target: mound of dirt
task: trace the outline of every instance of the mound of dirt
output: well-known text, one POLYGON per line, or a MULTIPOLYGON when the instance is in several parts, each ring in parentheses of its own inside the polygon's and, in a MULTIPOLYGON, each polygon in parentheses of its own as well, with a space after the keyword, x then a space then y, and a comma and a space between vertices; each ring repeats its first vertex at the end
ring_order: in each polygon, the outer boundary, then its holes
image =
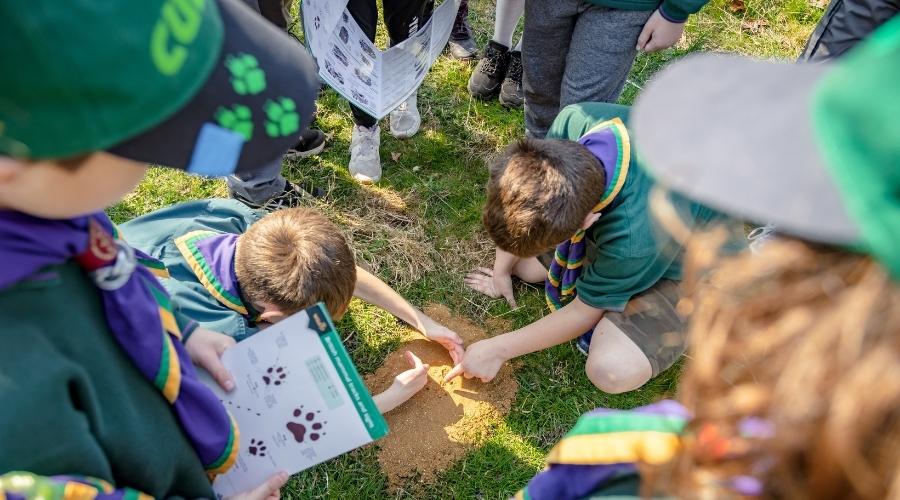
MULTIPOLYGON (((403 352, 411 351, 429 365, 429 381, 425 388, 404 404, 385 415, 391 432, 378 443, 378 460, 392 487, 400 486, 406 479, 415 478, 426 483, 432 481, 437 473, 450 467, 481 441, 497 420, 508 412, 518 389, 518 385, 509 366, 505 366, 491 383, 484 384, 477 380, 460 377, 442 386, 443 377, 453 366, 446 350, 438 344, 421 338, 402 345, 387 357, 383 365, 374 373, 366 377, 366 383, 374 395, 388 388, 396 375, 409 368, 403 352)), ((424 309, 430 317, 458 333, 467 344, 489 337, 486 332, 466 318, 452 316, 444 305, 430 305, 424 309)))

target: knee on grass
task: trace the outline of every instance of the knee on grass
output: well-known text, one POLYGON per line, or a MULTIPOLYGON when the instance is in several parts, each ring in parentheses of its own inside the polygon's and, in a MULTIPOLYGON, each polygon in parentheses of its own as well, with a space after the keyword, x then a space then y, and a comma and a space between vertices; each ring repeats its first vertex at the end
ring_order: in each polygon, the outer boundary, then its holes
POLYGON ((586 374, 590 381, 599 389, 607 393, 616 394, 632 391, 644 385, 652 377, 652 369, 647 359, 632 359, 628 360, 616 357, 614 352, 608 354, 589 357, 585 367, 586 374))

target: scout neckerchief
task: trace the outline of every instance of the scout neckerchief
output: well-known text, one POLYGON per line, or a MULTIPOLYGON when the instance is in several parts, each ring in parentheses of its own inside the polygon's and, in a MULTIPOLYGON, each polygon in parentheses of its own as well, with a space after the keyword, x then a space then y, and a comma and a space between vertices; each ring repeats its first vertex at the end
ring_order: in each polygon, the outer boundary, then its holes
MULTIPOLYGON (((578 141, 600 160, 606 173, 607 186, 600 200, 590 213, 599 213, 612 202, 621 190, 625 182, 630 164, 631 149, 628 132, 621 119, 615 118, 596 125, 581 137, 578 141)), ((584 239, 586 228, 581 228, 568 240, 562 243, 556 248, 545 285, 546 300, 552 311, 561 308, 575 297, 576 293, 575 283, 582 272, 586 246, 584 239)))
POLYGON ((628 475, 637 475, 637 464, 663 464, 673 459, 681 447, 681 435, 689 420, 688 410, 673 400, 663 400, 653 404, 629 410, 596 409, 581 416, 571 430, 553 447, 546 460, 548 467, 533 478, 514 498, 532 500, 586 498, 610 482, 628 475))
POLYGON ((184 345, 180 342, 181 332, 173 314, 169 297, 154 275, 165 275, 165 267, 158 261, 116 239, 116 230, 104 213, 62 220, 47 220, 12 211, 0 211, 0 289, 6 288, 28 277, 44 267, 74 260, 87 272, 97 287, 102 300, 106 322, 113 337, 143 376, 156 387, 170 405, 183 430, 208 473, 212 475, 224 472, 233 464, 239 448, 237 428, 230 416, 212 392, 198 380, 184 345))
POLYGON ((240 289, 234 270, 234 257, 238 235, 205 230, 196 230, 174 239, 177 247, 193 273, 204 288, 223 305, 247 318, 251 322, 258 321, 258 313, 241 298, 240 289))

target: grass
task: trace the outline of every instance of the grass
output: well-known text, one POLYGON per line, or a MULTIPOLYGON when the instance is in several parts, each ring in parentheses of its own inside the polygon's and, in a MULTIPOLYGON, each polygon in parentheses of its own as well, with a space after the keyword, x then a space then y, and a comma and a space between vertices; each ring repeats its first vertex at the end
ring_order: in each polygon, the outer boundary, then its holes
MULTIPOLYGON (((311 181, 328 189, 327 198, 314 204, 338 223, 352 239, 357 258, 419 307, 436 301, 448 305, 453 311, 483 323, 491 317, 503 317, 519 328, 547 313, 540 289, 522 285, 517 290, 520 307, 511 311, 502 300, 489 300, 464 288, 461 276, 473 266, 490 262, 491 247, 479 225, 487 161, 523 131, 523 112, 506 110, 496 102, 484 103, 471 99, 464 88, 473 65, 443 57, 433 66, 418 95, 423 127, 413 139, 402 141, 382 133, 381 158, 386 175, 376 187, 357 186, 347 174, 351 121, 348 105, 334 91, 325 91, 319 100, 316 126, 332 135, 324 154, 285 164, 284 174, 290 179, 311 181)), ((521 387, 510 414, 494 423, 487 438, 433 484, 424 485, 411 481, 398 491, 388 491, 371 445, 295 476, 282 493, 287 498, 378 498, 390 496, 424 498, 500 498, 510 496, 543 466, 543 456, 584 411, 599 406, 630 408, 674 393, 679 366, 670 369, 639 390, 619 396, 600 393, 583 375, 584 358, 569 344, 522 357, 515 373, 521 387)), ((663 65, 692 51, 728 51, 764 57, 795 58, 823 10, 804 0, 714 0, 688 22, 684 39, 675 48, 637 58, 620 102, 630 103, 643 84, 663 65)), ((178 201, 228 195, 222 181, 192 178, 171 170, 153 169, 135 192, 109 211, 118 222, 178 201)), ((349 313, 339 326, 362 373, 372 372, 409 332, 390 316, 355 300, 349 313)), ((494 2, 472 1, 470 18, 480 47, 485 44, 492 30, 494 2)))

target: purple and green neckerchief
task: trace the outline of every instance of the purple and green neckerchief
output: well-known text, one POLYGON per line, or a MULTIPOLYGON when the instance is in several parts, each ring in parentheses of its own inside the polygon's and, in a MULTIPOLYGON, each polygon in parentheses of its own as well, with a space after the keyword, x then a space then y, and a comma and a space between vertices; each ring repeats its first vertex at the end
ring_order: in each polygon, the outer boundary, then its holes
MULTIPOLYGON (((590 212, 598 214, 612 202, 621 190, 624 184, 629 170, 631 155, 631 147, 628 132, 621 119, 615 118, 598 124, 583 135, 578 142, 587 148, 600 162, 605 170, 607 186, 600 200, 590 212)), ((545 283, 545 297, 551 310, 560 309, 576 296, 576 282, 582 273, 586 247, 584 240, 586 228, 581 228, 569 239, 557 246, 545 283)))
POLYGON ((196 230, 176 238, 175 243, 182 256, 203 287, 220 303, 245 317, 252 322, 258 321, 258 313, 242 299, 239 286, 234 269, 234 258, 238 234, 222 233, 206 230, 196 230))
MULTIPOLYGON (((547 468, 537 474, 514 498, 518 500, 571 500, 590 497, 616 479, 638 475, 638 464, 660 465, 671 461, 682 448, 682 440, 690 419, 688 410, 675 400, 662 400, 652 404, 628 410, 598 408, 582 415, 571 430, 556 444, 547 457, 547 468)), ((751 475, 737 475, 723 479, 722 486, 746 497, 760 496, 763 492, 763 484, 758 475, 765 474, 768 461, 762 460, 751 475)), ((772 439, 774 430, 770 422, 756 417, 746 417, 739 424, 739 437, 718 443, 713 447, 728 450, 731 443, 743 440, 772 439)))
MULTIPOLYGON (((181 340, 182 330, 176 321, 168 295, 154 275, 166 275, 165 267, 160 262, 117 239, 117 231, 103 212, 71 219, 55 220, 43 219, 12 211, 0 211, 0 263, 0 290, 9 287, 27 278, 44 267, 75 261, 90 275, 100 293, 106 319, 111 334, 142 375, 155 386, 170 405, 183 431, 209 474, 214 475, 224 472, 234 463, 239 447, 239 433, 234 421, 213 393, 198 380, 189 356, 181 340)), ((193 322, 183 330, 197 327, 193 322)))

